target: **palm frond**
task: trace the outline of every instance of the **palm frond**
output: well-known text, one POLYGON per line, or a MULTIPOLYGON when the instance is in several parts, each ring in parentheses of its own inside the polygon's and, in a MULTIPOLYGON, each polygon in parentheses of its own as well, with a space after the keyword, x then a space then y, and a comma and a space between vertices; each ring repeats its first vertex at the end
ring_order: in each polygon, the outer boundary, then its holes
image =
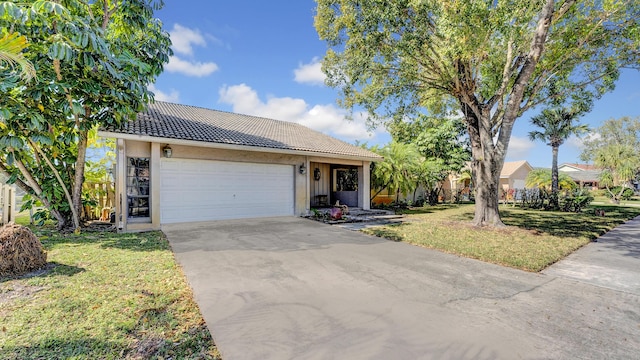
POLYGON ((18 66, 20 68, 21 76, 25 81, 29 81, 36 76, 36 72, 32 63, 23 56, 22 51, 28 47, 27 38, 17 33, 10 33, 0 38, 0 62, 8 64, 10 68, 14 69, 18 66))

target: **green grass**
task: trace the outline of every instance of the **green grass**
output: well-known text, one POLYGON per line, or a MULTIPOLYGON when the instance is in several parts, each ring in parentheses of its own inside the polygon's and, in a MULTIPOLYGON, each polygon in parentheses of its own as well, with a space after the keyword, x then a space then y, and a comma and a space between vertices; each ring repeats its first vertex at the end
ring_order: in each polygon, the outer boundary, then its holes
POLYGON ((15 223, 26 226, 30 225, 30 216, 28 211, 23 211, 25 212, 21 212, 17 213, 15 220, 15 223))
POLYGON ((535 272, 542 270, 611 229, 627 220, 640 215, 640 208, 601 205, 596 207, 605 210, 606 217, 597 217, 593 215, 593 208, 587 209, 582 213, 570 213, 519 209, 521 208, 501 207, 501 217, 507 227, 503 229, 479 228, 470 225, 474 209, 473 205, 445 205, 434 207, 426 207, 407 211, 407 222, 400 225, 371 228, 363 231, 396 241, 402 241, 421 246, 497 264, 535 272))
POLYGON ((217 359, 219 355, 183 274, 175 261, 167 241, 161 232, 133 234, 91 233, 61 235, 50 229, 38 229, 37 232, 48 254, 49 269, 34 276, 15 279, 0 279, 0 359, 145 359, 149 358, 198 359, 217 359))

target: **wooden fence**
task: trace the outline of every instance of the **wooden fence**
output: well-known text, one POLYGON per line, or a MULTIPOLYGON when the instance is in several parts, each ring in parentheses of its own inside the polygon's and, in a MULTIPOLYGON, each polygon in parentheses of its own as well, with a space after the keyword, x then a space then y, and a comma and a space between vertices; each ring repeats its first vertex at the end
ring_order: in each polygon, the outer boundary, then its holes
POLYGON ((84 216, 86 220, 91 220, 110 221, 110 212, 114 209, 115 203, 115 183, 107 182, 105 183, 85 183, 84 186, 85 194, 88 194, 90 199, 95 205, 88 205, 84 207, 84 216))

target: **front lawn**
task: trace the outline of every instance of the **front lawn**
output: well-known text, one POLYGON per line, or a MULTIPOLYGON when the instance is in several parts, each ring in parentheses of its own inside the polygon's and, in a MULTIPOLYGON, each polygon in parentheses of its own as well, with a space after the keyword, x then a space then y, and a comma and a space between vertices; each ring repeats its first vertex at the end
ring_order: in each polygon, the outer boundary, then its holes
POLYGON ((135 234, 91 233, 61 235, 52 230, 38 229, 37 233, 48 253, 49 269, 18 279, 0 279, 0 359, 7 359, 217 359, 219 355, 183 274, 175 261, 167 241, 161 232, 135 234))
POLYGON ((587 209, 582 213, 571 213, 521 209, 507 206, 501 206, 501 217, 508 228, 500 229, 477 228, 470 225, 474 210, 474 205, 443 205, 439 206, 419 208, 407 211, 407 222, 400 225, 371 228, 363 231, 371 234, 463 256, 534 272, 540 271, 623 222, 640 215, 640 208, 601 205, 596 207, 605 210, 606 216, 602 217, 593 216, 593 208, 587 209))

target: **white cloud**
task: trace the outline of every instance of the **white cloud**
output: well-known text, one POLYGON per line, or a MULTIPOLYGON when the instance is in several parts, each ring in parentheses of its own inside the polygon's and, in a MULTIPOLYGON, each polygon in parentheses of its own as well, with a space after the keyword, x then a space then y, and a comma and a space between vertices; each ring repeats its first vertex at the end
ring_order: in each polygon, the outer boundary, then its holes
MULTIPOLYGON (((188 28, 176 23, 170 33, 173 52, 187 57, 192 58, 194 54, 194 46, 206 47, 207 43, 205 36, 201 34, 199 30, 188 28)), ((218 65, 213 62, 202 62, 190 60, 186 60, 176 55, 169 57, 169 61, 165 66, 165 70, 169 72, 179 73, 187 76, 198 77, 202 77, 207 76, 218 70, 218 65)), ((212 36, 207 34, 206 36, 210 41, 219 42, 219 40, 212 36)))
POLYGON ((594 132, 591 132, 586 135, 579 138, 574 135, 567 139, 565 143, 566 145, 575 149, 578 151, 580 151, 584 150, 585 146, 585 141, 590 141, 599 139, 602 136, 598 133, 594 132))
POLYGON ((321 67, 321 63, 318 58, 314 58, 310 63, 306 64, 299 64, 298 68, 294 69, 294 80, 299 83, 305 83, 313 85, 324 85, 324 83, 326 76, 322 71, 321 67))
POLYGON ((191 29, 180 25, 180 24, 175 23, 173 29, 169 32, 172 43, 172 49, 177 53, 185 55, 192 56, 193 54, 193 45, 205 47, 207 43, 204 36, 196 29, 191 29))
POLYGON ((368 131, 363 114, 354 114, 354 121, 346 120, 346 112, 332 105, 310 105, 303 99, 284 97, 280 98, 272 97, 263 102, 259 97, 258 93, 246 84, 224 86, 219 90, 220 102, 232 105, 234 112, 298 123, 318 131, 330 134, 345 140, 369 140, 382 131, 377 130, 372 133, 368 131))
POLYGON ((154 84, 150 84, 148 87, 148 90, 154 93, 155 97, 154 95, 155 100, 159 101, 163 101, 176 103, 179 102, 179 93, 176 89, 171 89, 170 93, 166 93, 156 88, 154 84))
POLYGON ((180 73, 184 75, 195 77, 203 77, 207 76, 211 74, 219 69, 217 64, 213 62, 205 62, 189 61, 181 59, 176 56, 171 56, 168 63, 164 67, 165 71, 180 73))
POLYGON ((512 161, 523 160, 529 158, 529 152, 535 147, 535 143, 531 141, 525 137, 512 136, 509 143, 509 147, 507 153, 506 158, 512 161))

